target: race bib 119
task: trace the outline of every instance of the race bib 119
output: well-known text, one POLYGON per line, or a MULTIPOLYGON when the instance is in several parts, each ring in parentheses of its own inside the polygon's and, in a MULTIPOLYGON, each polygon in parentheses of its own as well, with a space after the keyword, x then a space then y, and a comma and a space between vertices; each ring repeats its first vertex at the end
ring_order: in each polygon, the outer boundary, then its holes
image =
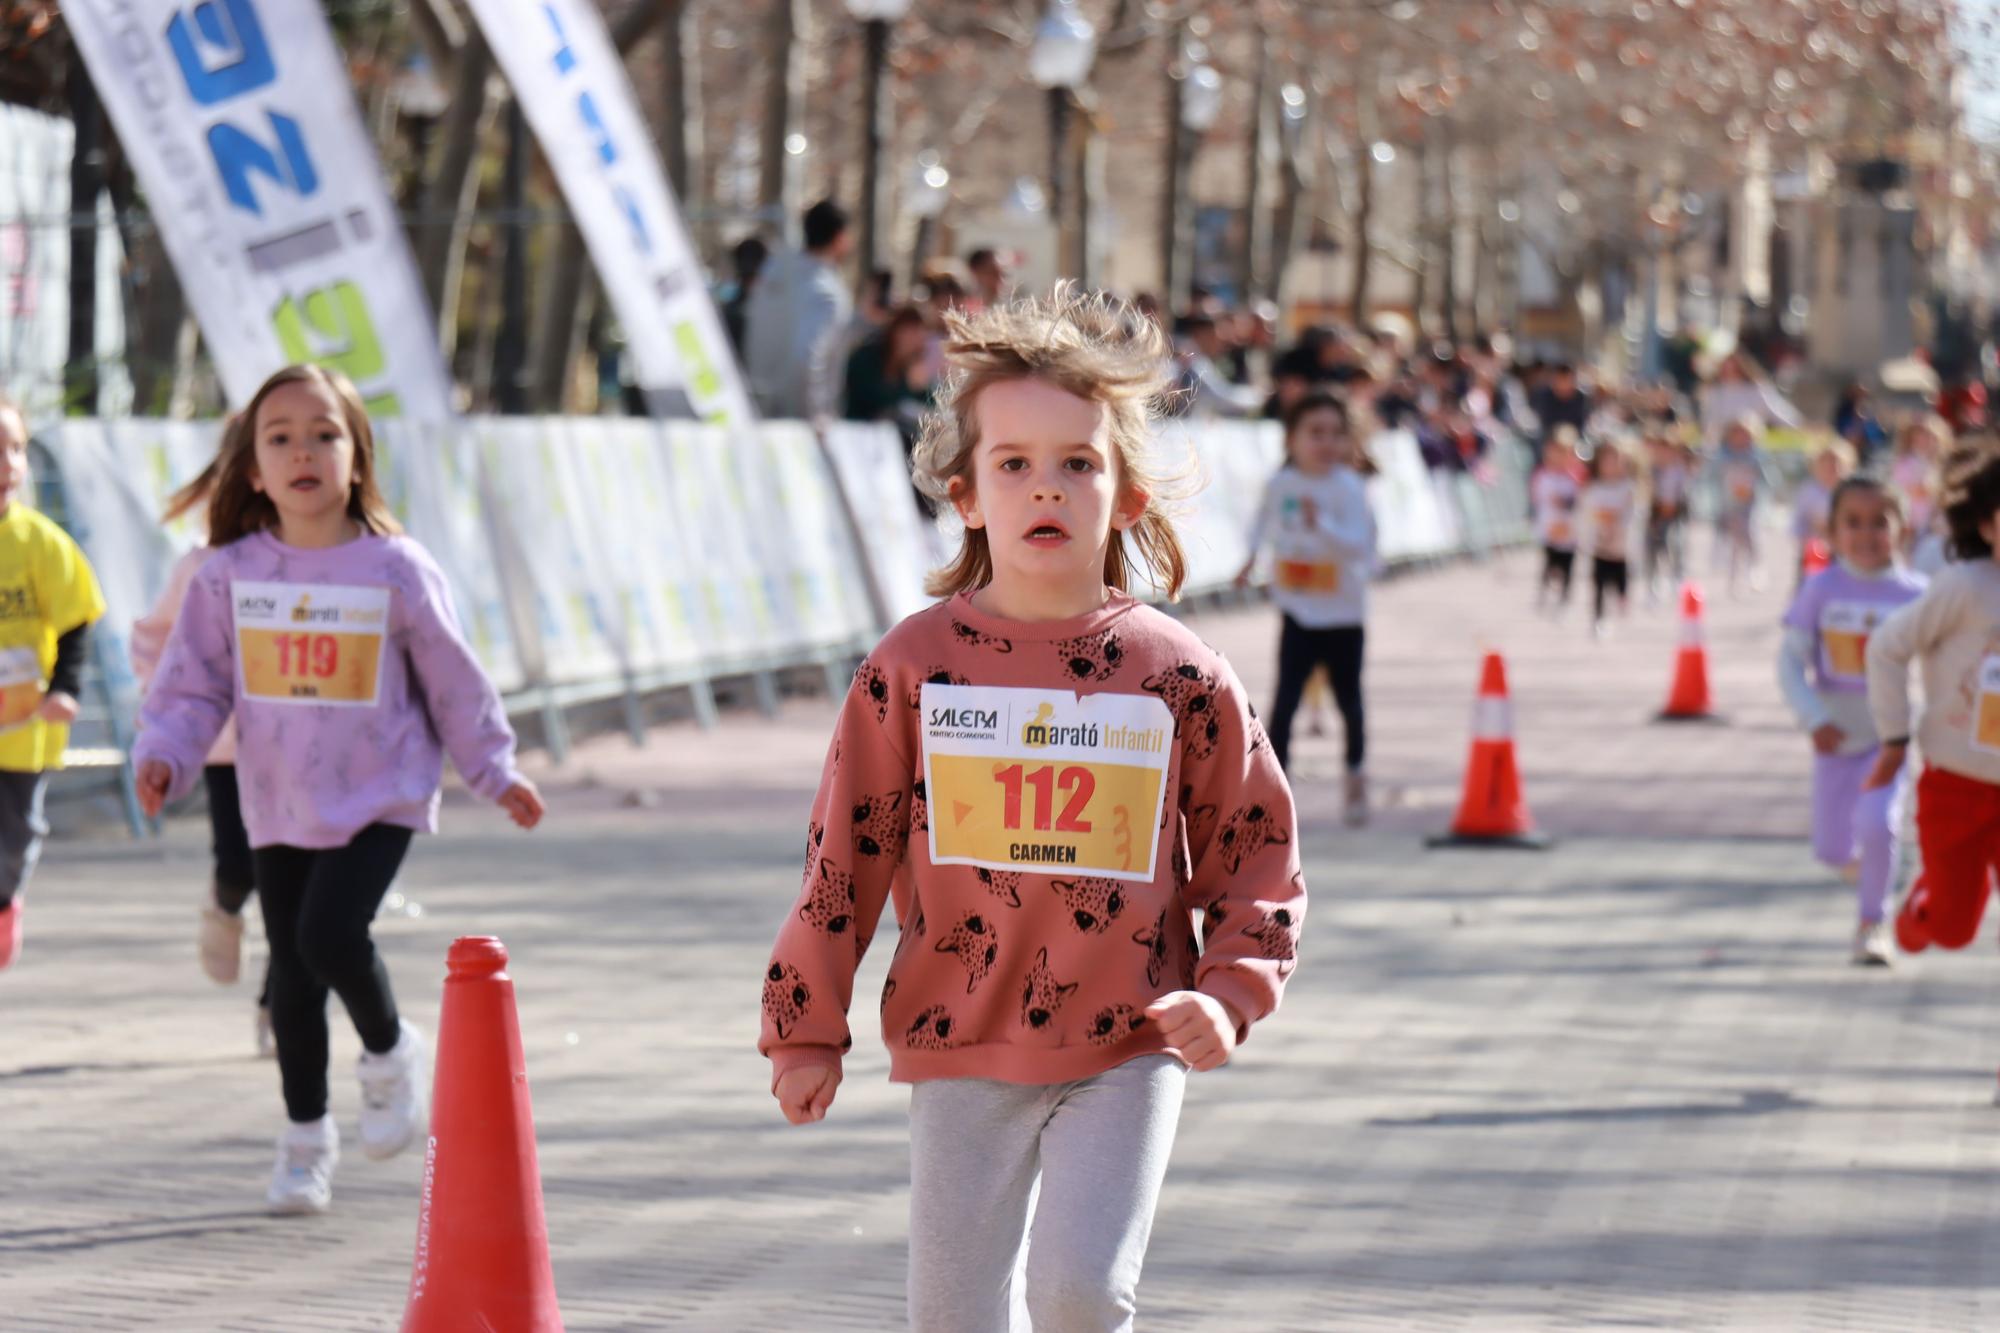
POLYGON ((1173 718, 1162 700, 1149 695, 1099 694, 1080 698, 1068 691, 924 684, 921 701, 932 863, 1149 881, 1154 877, 1161 813, 1173 751, 1173 718))
POLYGON ((378 702, 381 662, 387 633, 390 593, 387 588, 240 582, 231 583, 242 686, 247 698, 276 703, 372 707, 378 702))
POLYGON ((1309 594, 1334 595, 1340 590, 1340 569, 1337 563, 1330 562, 1282 559, 1275 561, 1274 580, 1278 588, 1283 591, 1309 594))

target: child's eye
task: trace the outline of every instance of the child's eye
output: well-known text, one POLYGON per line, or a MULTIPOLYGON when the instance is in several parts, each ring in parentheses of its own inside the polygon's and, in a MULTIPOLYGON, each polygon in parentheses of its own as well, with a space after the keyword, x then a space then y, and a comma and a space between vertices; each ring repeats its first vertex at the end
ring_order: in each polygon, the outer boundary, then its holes
POLYGON ((1027 466, 1026 459, 1014 457, 1003 460, 999 465, 1000 470, 1004 472, 1012 472, 1024 470, 1027 466))
POLYGON ((1065 466, 1075 472, 1087 472, 1095 470, 1095 465, 1088 459, 1080 457, 1073 457, 1065 460, 1065 466))

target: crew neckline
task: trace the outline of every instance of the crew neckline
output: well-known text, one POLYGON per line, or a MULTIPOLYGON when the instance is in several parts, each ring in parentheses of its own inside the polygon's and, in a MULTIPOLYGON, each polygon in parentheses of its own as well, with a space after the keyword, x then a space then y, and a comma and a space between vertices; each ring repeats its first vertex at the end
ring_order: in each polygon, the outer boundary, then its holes
POLYGON ((267 528, 250 535, 247 540, 261 544, 268 551, 292 559, 323 559, 345 552, 365 548, 368 544, 383 540, 381 535, 364 530, 353 540, 326 547, 301 548, 289 545, 276 536, 275 530, 267 528))
POLYGON ((960 591, 947 603, 952 618, 982 633, 1012 640, 1049 641, 1077 638, 1101 631, 1142 604, 1127 593, 1111 589, 1104 604, 1082 615, 1059 620, 1025 621, 1006 618, 984 612, 973 604, 971 591, 960 591))

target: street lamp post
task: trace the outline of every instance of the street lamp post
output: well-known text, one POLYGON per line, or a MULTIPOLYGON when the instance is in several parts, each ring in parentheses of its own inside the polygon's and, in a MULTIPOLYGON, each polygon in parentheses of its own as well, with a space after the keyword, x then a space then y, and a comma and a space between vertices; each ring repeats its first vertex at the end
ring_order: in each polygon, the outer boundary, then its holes
POLYGON ((1223 87, 1221 76, 1207 62, 1207 49, 1201 42, 1183 37, 1178 44, 1179 59, 1169 68, 1171 98, 1162 255, 1163 297, 1171 308, 1183 306, 1192 284, 1192 231, 1188 203, 1194 157, 1202 137, 1213 127, 1220 115, 1223 87))
POLYGON ((908 12, 911 0, 845 0, 849 14, 864 24, 862 193, 859 214, 858 250, 863 283, 870 281, 880 262, 881 175, 880 166, 886 119, 884 72, 890 47, 893 24, 908 12))
POLYGON ((913 289, 921 279, 923 266, 935 242, 937 220, 949 201, 950 174, 935 151, 927 150, 919 154, 913 166, 904 194, 906 206, 918 222, 911 260, 910 285, 913 289))
POLYGON ((1067 165, 1072 148, 1069 122, 1075 93, 1087 80, 1096 54, 1096 29, 1078 10, 1075 0, 1054 0, 1038 25, 1029 56, 1029 77, 1047 92, 1050 136, 1049 205, 1058 230, 1058 267, 1089 284, 1086 230, 1088 205, 1080 190, 1071 190, 1067 165))

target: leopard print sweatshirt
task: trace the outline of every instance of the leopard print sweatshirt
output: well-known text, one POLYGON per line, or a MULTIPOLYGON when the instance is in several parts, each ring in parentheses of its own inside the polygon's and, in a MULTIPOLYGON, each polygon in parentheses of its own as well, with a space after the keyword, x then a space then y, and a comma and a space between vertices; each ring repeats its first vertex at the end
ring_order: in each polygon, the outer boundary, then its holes
POLYGON ((778 1076, 798 1066, 839 1064, 853 1043, 847 1020, 856 969, 891 898, 900 929, 881 1002, 882 1029, 897 1082, 973 1076, 1029 1084, 1072 1082, 1165 1047, 1142 1011, 1171 991, 1194 988, 1224 1001, 1248 1027, 1275 1009, 1295 961, 1306 902, 1291 792, 1240 684, 1223 658, 1174 619, 1115 592, 1101 609, 1068 621, 1027 623, 994 618, 961 595, 902 621, 858 669, 837 724, 809 825, 802 890, 782 926, 765 973, 760 1045, 778 1076))

